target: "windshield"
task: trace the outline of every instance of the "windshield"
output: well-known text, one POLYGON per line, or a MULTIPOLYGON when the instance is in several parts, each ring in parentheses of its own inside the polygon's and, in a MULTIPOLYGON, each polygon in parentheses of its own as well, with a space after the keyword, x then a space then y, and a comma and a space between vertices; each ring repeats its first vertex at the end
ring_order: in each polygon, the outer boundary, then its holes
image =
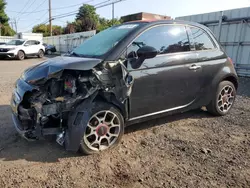
POLYGON ((8 45, 21 45, 26 41, 22 40, 12 40, 7 43, 5 44, 8 45))
POLYGON ((104 55, 106 53, 114 47, 120 41, 133 30, 139 25, 137 24, 125 24, 123 25, 122 25, 111 27, 99 33, 88 39, 82 44, 78 47, 73 50, 71 54, 73 55, 80 56, 92 57, 104 55))

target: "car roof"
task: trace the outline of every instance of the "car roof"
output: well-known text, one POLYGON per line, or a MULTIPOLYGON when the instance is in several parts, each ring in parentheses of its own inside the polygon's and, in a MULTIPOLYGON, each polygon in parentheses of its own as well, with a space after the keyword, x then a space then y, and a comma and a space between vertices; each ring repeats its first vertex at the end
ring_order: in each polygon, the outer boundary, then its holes
POLYGON ((124 24, 128 24, 132 23, 136 24, 136 23, 140 24, 143 23, 147 25, 150 25, 154 26, 152 25, 168 24, 174 24, 189 25, 199 27, 205 29, 207 29, 207 27, 203 25, 196 22, 187 21, 181 20, 134 20, 136 21, 132 21, 124 23, 124 24))

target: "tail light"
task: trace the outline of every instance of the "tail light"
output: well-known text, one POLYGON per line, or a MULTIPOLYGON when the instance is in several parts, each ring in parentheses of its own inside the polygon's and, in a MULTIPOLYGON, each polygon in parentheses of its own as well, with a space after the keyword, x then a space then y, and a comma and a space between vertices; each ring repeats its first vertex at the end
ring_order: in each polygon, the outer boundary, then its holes
POLYGON ((234 64, 233 60, 229 57, 228 56, 228 60, 233 66, 234 64))

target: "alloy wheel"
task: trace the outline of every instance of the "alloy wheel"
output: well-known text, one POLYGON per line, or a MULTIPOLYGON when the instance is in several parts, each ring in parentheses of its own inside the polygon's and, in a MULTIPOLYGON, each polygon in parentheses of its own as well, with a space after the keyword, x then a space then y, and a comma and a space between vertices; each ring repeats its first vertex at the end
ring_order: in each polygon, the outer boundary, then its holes
POLYGON ((18 58, 21 60, 23 60, 25 57, 24 53, 21 51, 19 51, 18 54, 18 58))
POLYGON ((219 110, 224 113, 228 112, 231 108, 234 102, 235 97, 234 93, 234 89, 230 86, 228 85, 224 87, 223 88, 220 92, 220 94, 219 94, 217 103, 218 107, 219 110))
POLYGON ((39 52, 39 56, 40 58, 44 57, 44 53, 41 49, 39 52))
POLYGON ((121 123, 117 115, 114 113, 110 111, 100 111, 92 116, 89 121, 86 128, 83 139, 88 148, 94 151, 99 151, 107 149, 113 145, 117 140, 120 134, 121 128, 121 123))

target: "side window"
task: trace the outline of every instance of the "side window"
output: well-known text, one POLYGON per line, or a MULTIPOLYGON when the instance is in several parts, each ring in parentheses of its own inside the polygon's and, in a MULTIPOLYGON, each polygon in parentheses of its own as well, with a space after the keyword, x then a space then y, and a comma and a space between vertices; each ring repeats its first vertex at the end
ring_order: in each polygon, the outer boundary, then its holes
POLYGON ((215 48, 214 44, 211 40, 211 39, 208 35, 204 30, 199 28, 191 27, 190 29, 193 37, 194 43, 196 50, 210 50, 215 48))
POLYGON ((24 44, 31 45, 32 45, 31 41, 28 41, 24 44))
POLYGON ((35 41, 35 45, 39 45, 41 43, 39 41, 35 41))
POLYGON ((31 45, 36 45, 36 41, 32 40, 31 43, 31 45))
POLYGON ((136 53, 138 49, 144 46, 151 46, 158 50, 158 54, 165 54, 190 51, 190 46, 185 26, 165 25, 160 26, 154 27, 148 30, 143 33, 137 38, 136 38, 128 48, 127 55, 128 57, 132 57, 136 56, 136 53))

